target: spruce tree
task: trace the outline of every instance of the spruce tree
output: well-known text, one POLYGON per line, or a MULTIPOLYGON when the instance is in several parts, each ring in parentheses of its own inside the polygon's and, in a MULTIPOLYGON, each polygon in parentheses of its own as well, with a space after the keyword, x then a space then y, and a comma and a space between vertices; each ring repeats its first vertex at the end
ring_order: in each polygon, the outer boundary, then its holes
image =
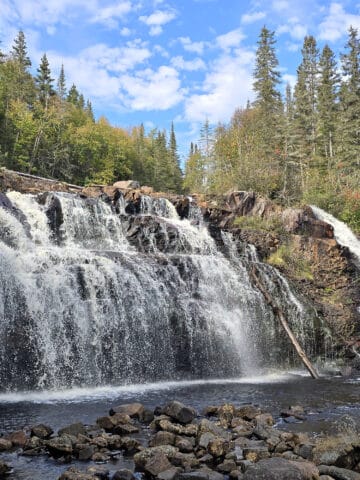
POLYGON ((62 63, 60 72, 57 83, 57 93, 59 97, 61 100, 65 100, 66 94, 66 82, 64 69, 64 65, 62 63))
POLYGON ((272 168, 271 164, 275 157, 275 152, 279 149, 281 142, 281 125, 282 107, 281 96, 277 88, 280 82, 280 74, 278 70, 278 61, 275 49, 275 33, 264 26, 261 30, 258 42, 258 47, 256 52, 255 67, 253 74, 254 80, 253 87, 256 97, 253 106, 259 111, 258 120, 258 144, 261 157, 266 158, 269 163, 269 168, 272 168))
POLYGON ((341 88, 340 98, 341 112, 340 134, 341 138, 341 157, 351 167, 360 166, 360 42, 357 30, 350 26, 348 42, 345 47, 347 52, 341 56, 343 74, 344 78, 341 88))
POLYGON ((53 87, 53 83, 54 79, 51 78, 51 73, 48 60, 46 54, 44 54, 41 59, 40 67, 37 70, 38 73, 35 79, 38 90, 39 99, 46 111, 48 107, 50 97, 55 94, 53 87))
POLYGON ((76 84, 73 84, 70 89, 66 98, 67 101, 72 104, 76 106, 78 106, 79 102, 79 93, 75 85, 76 84))
POLYGON ((336 139, 335 138, 335 132, 338 119, 338 102, 337 102, 340 78, 337 69, 337 64, 335 54, 326 44, 322 51, 319 63, 319 69, 320 75, 319 79, 317 99, 318 103, 318 136, 319 154, 324 158, 331 158, 334 156, 336 139))
POLYGON ((27 53, 27 49, 25 37, 24 32, 20 29, 17 36, 14 40, 14 43, 12 47, 11 57, 18 62, 23 72, 26 72, 31 66, 31 62, 29 57, 27 53))
POLYGON ((179 163, 180 161, 177 149, 177 144, 173 122, 172 121, 171 126, 169 145, 169 151, 170 159, 172 174, 172 184, 171 186, 173 191, 179 193, 181 189, 182 179, 182 175, 179 163))

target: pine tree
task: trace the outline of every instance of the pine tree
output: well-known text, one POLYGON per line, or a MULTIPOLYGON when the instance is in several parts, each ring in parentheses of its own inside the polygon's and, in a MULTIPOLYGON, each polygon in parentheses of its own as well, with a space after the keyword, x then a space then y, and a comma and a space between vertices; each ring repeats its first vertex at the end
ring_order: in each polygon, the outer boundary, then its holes
POLYGON ((260 119, 259 132, 263 150, 265 155, 272 155, 279 144, 280 133, 278 127, 282 111, 282 107, 281 96, 277 88, 280 82, 280 74, 278 70, 278 61, 275 51, 275 33, 269 30, 264 26, 261 31, 256 55, 253 87, 256 97, 253 105, 260 110, 260 119))
POLYGON ((85 110, 92 122, 95 122, 95 119, 93 111, 92 104, 90 100, 87 100, 85 108, 85 110))
POLYGON ((169 145, 169 150, 170 160, 172 172, 172 183, 171 187, 174 192, 180 193, 182 182, 182 173, 179 165, 180 161, 177 149, 177 144, 173 121, 171 125, 169 145))
POLYGON ((51 77, 51 73, 48 60, 46 54, 43 54, 39 68, 37 70, 38 73, 35 80, 36 82, 39 94, 39 99, 46 111, 49 104, 49 98, 55 94, 53 87, 53 81, 54 81, 51 77))
POLYGON ((75 85, 76 84, 73 84, 70 89, 66 98, 67 101, 72 104, 76 106, 78 106, 79 100, 79 93, 75 85))
POLYGON ((337 64, 334 52, 326 44, 322 52, 319 63, 319 69, 320 75, 319 79, 317 99, 318 103, 318 136, 319 154, 324 158, 332 158, 334 155, 335 135, 335 131, 338 118, 338 102, 337 102, 340 78, 337 69, 337 64))
POLYGON ((349 166, 354 166, 358 167, 360 164, 360 42, 357 30, 350 26, 348 42, 345 47, 348 51, 341 56, 343 74, 345 78, 342 84, 340 96, 341 102, 341 122, 340 126, 341 144, 341 156, 349 166))
POLYGON ((65 100, 66 94, 66 82, 64 69, 64 65, 62 63, 60 72, 57 83, 57 91, 58 95, 61 100, 65 100))
POLYGON ((18 62, 21 67, 22 71, 25 72, 31 67, 31 62, 29 57, 27 53, 27 49, 25 37, 24 33, 21 29, 14 41, 11 54, 12 58, 18 62))

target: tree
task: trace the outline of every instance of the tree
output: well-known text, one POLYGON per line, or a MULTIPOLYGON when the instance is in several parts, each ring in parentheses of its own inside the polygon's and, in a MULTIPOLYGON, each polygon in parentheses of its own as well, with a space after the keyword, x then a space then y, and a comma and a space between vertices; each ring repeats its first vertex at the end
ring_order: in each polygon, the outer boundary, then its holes
POLYGON ((169 185, 172 191, 180 193, 182 182, 182 173, 180 167, 180 161, 177 149, 177 144, 173 121, 172 121, 171 126, 169 143, 169 147, 170 164, 172 172, 171 179, 171 185, 169 185))
POLYGON ((38 90, 39 99, 46 111, 49 104, 49 98, 55 94, 53 87, 53 81, 54 81, 51 77, 51 73, 49 63, 46 54, 44 53, 41 59, 40 67, 37 70, 38 73, 35 79, 38 90))
POLYGON ((64 65, 62 63, 60 72, 57 83, 57 93, 59 97, 61 100, 65 100, 66 94, 66 82, 64 69, 64 65))
POLYGON ((27 49, 25 37, 24 33, 21 29, 15 39, 14 38, 14 43, 12 49, 11 55, 14 60, 16 60, 22 69, 23 72, 27 71, 31 66, 31 61, 27 53, 27 49))
POLYGON ((335 134, 338 114, 338 94, 340 78, 337 69, 337 64, 334 52, 326 44, 322 51, 319 63, 319 78, 317 99, 318 103, 318 135, 319 155, 326 159, 330 159, 334 157, 335 134))
POLYGON ((69 103, 71 103, 76 106, 78 106, 79 102, 79 95, 80 95, 75 84, 72 84, 67 96, 66 99, 69 103))

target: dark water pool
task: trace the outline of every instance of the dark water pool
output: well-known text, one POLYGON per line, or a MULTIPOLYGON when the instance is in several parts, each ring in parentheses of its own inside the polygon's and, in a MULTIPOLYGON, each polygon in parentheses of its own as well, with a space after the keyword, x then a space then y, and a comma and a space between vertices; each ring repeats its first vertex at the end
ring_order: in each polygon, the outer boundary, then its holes
MULTIPOLYGON (((179 382, 121 387, 110 387, 94 389, 81 389, 65 391, 0 395, 0 432, 14 431, 38 423, 46 423, 55 430, 67 424, 78 421, 88 424, 94 424, 97 417, 105 415, 111 406, 122 403, 140 401, 150 408, 163 404, 172 399, 177 399, 196 408, 199 412, 207 405, 229 402, 238 405, 249 403, 257 404, 269 411, 275 416, 279 428, 310 432, 316 434, 322 432, 333 432, 345 426, 352 428, 360 427, 360 378, 324 378, 316 380, 300 375, 271 375, 263 377, 223 380, 179 382), (283 422, 279 416, 281 410, 296 404, 301 404, 308 412, 307 421, 290 425, 283 422)), ((30 480, 56 480, 67 467, 48 459, 22 457, 15 453, 0 456, 12 464, 14 471, 9 479, 30 480)), ((114 472, 117 468, 131 466, 131 461, 122 457, 108 465, 114 472)))

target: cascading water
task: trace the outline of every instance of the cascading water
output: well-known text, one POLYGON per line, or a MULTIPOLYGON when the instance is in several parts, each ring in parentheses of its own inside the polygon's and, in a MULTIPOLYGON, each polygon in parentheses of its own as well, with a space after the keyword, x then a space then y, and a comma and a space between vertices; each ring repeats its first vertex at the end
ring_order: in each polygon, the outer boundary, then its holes
POLYGON ((360 241, 347 225, 343 222, 339 220, 327 212, 315 206, 311 206, 312 211, 318 219, 324 221, 329 224, 334 228, 334 235, 338 243, 343 246, 348 247, 350 251, 353 255, 359 265, 360 265, 360 241))
POLYGON ((9 192, 0 209, 0 383, 3 390, 17 390, 130 383, 174 379, 229 376, 256 373, 266 364, 278 362, 280 356, 263 353, 280 350, 284 340, 280 339, 273 314, 260 293, 252 287, 247 270, 250 263, 256 261, 270 289, 277 293, 294 324, 301 326, 306 316, 283 278, 270 267, 262 265, 249 245, 243 258, 235 252, 238 247, 230 236, 224 237, 227 253, 221 253, 193 207, 191 220, 180 220, 173 205, 167 200, 143 197, 138 215, 126 215, 123 197, 114 206, 100 199, 86 199, 63 193, 50 193, 37 196, 9 192))

